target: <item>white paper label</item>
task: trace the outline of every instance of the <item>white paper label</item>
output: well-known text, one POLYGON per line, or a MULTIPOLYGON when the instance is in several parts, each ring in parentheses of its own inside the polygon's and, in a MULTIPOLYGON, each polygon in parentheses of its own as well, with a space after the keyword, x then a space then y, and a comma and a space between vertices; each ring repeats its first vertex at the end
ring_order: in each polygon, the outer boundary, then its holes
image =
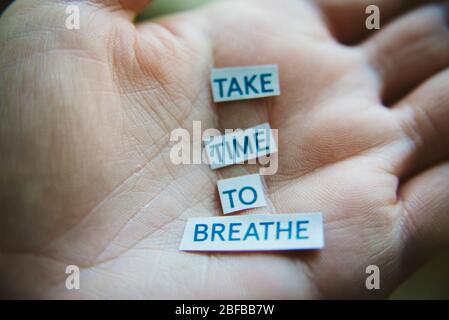
POLYGON ((211 169, 215 169, 224 167, 235 164, 241 163, 273 153, 277 152, 277 148, 274 137, 269 124, 265 123, 245 130, 236 131, 232 133, 218 136, 213 136, 204 141, 207 155, 211 169))
POLYGON ((278 69, 278 65, 261 65, 259 66, 238 67, 226 68, 214 68, 211 72, 211 83, 214 101, 219 102, 257 98, 280 95, 278 69))
POLYGON ((226 214, 247 209, 266 206, 266 203, 262 185, 260 174, 252 174, 229 179, 219 180, 217 184, 221 203, 224 215, 226 214))
POLYGON ((320 249, 324 247, 322 213, 302 213, 300 214, 253 214, 222 217, 194 218, 189 219, 185 228, 184 233, 179 249, 185 251, 246 251, 279 250, 320 249))

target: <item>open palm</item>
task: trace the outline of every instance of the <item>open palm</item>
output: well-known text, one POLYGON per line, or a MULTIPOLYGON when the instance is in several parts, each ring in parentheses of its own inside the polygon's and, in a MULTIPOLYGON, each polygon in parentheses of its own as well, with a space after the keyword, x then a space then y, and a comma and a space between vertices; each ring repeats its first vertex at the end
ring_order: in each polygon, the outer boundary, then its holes
POLYGON ((364 1, 237 0, 221 1, 195 11, 133 25, 132 19, 149 1, 94 1, 81 4, 81 30, 67 30, 64 26, 66 1, 16 1, 0 19, 0 145, 1 189, 0 252, 0 293, 6 296, 68 298, 310 298, 385 296, 422 260, 448 242, 449 217, 449 105, 449 34, 443 5, 430 5, 405 14, 404 1, 378 1, 383 17, 393 21, 365 40, 364 1), (324 214, 326 248, 320 251, 232 253, 184 253, 177 250, 187 218, 222 215, 216 188, 216 179, 241 175, 258 169, 254 166, 235 166, 212 172, 207 165, 174 165, 170 160, 170 132, 179 127, 192 130, 193 120, 201 120, 202 128, 247 128, 267 121, 279 131, 279 168, 277 174, 265 177, 268 207, 241 214, 259 212, 286 213, 320 211, 324 214), (279 64, 281 93, 279 97, 213 105, 208 75, 211 67, 256 65, 279 64), (375 264, 381 269, 381 291, 365 289, 366 266, 375 264), (65 288, 66 265, 81 267, 81 289, 70 291, 65 288))

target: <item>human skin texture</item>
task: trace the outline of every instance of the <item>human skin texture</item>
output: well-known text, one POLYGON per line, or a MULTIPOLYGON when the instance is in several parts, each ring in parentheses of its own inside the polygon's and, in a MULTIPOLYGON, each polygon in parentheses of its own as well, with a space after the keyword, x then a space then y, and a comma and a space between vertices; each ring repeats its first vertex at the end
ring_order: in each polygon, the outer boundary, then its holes
POLYGON ((434 253, 449 244, 449 36, 446 4, 393 0, 356 1, 246 0, 217 1, 200 9, 136 24, 132 20, 149 2, 122 0, 95 1, 17 0, 0 17, 0 296, 10 298, 108 299, 113 298, 308 298, 383 298, 434 253), (326 248, 315 251, 228 253, 190 253, 177 250, 188 217, 222 216, 215 181, 257 171, 257 166, 236 166, 214 171, 206 165, 174 165, 170 160, 170 132, 178 127, 192 130, 192 121, 201 119, 203 128, 245 128, 266 122, 279 131, 279 171, 265 178, 268 207, 241 213, 267 213, 323 212, 326 248), (258 65, 276 63, 279 67, 281 96, 215 105, 211 99, 209 79, 210 67, 258 65), (381 9, 382 29, 367 31, 365 7, 376 3, 381 9), (81 30, 65 29, 66 5, 78 4, 81 14, 81 30), (80 290, 66 290, 66 265, 80 266, 80 290), (367 290, 365 283, 368 265, 379 266, 381 290, 367 290))

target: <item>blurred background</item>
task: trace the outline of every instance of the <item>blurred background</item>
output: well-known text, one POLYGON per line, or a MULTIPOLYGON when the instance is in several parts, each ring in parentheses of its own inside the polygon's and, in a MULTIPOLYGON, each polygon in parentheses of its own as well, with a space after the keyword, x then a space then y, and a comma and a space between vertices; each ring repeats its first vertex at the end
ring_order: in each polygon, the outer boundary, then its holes
MULTIPOLYGON (((408 279, 391 295, 390 299, 449 299, 449 250, 436 257, 408 279)), ((155 0, 154 4, 151 6, 151 10, 147 10, 138 18, 141 20, 149 19, 153 17, 189 9, 215 0, 155 0)))

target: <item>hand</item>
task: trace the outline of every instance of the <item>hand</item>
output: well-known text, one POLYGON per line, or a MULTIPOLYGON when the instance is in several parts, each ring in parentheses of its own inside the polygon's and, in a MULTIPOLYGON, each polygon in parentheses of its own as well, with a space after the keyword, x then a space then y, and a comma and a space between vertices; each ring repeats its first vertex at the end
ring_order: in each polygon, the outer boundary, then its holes
POLYGON ((81 30, 67 30, 64 25, 67 1, 16 1, 0 18, 0 165, 2 176, 0 183, 0 292, 5 296, 52 298, 309 298, 386 297, 399 282, 435 251, 448 243, 449 213, 449 37, 446 8, 442 5, 428 5, 412 11, 400 0, 371 0, 381 6, 383 25, 379 32, 365 30, 365 1, 303 1, 297 0, 219 1, 198 10, 136 24, 131 21, 148 1, 115 0, 78 2, 81 12, 81 30), (202 128, 243 128, 269 121, 272 128, 279 128, 279 169, 276 175, 266 177, 268 206, 257 212, 288 213, 318 211, 324 212, 326 248, 317 252, 189 253, 177 249, 187 218, 222 215, 216 189, 216 179, 245 174, 246 167, 236 166, 213 172, 206 164, 176 166, 170 162, 170 132, 179 126, 191 130, 193 120, 202 120, 202 128), (282 93, 280 97, 213 105, 208 78, 211 67, 256 65, 279 64, 282 93), (65 266, 73 264, 81 267, 81 291, 65 289, 65 266), (381 273, 381 290, 368 291, 365 286, 367 265, 378 265, 381 273))

